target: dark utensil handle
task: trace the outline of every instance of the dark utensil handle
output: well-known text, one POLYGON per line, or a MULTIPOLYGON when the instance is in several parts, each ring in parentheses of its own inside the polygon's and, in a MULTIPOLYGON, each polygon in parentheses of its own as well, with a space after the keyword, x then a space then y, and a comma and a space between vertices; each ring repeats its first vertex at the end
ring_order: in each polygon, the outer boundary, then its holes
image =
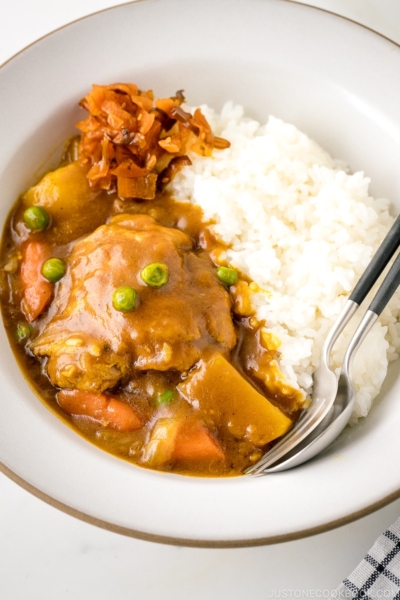
POLYGON ((400 284, 400 253, 399 253, 372 301, 368 309, 369 310, 375 313, 379 316, 400 284))
POLYGON ((390 230, 382 242, 374 256, 349 297, 350 300, 360 305, 363 301, 385 268, 400 244, 400 217, 399 215, 390 230))

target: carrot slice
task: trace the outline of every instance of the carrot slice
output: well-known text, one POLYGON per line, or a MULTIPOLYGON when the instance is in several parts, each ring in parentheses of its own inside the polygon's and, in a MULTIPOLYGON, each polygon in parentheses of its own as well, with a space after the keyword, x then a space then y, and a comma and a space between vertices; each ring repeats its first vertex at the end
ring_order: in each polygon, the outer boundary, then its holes
POLYGON ((50 302, 53 290, 52 284, 43 277, 41 273, 41 269, 44 262, 49 258, 50 254, 48 247, 45 243, 38 241, 30 241, 24 246, 21 268, 21 276, 23 291, 22 309, 28 322, 32 322, 40 315, 50 302))
POLYGON ((186 427, 182 427, 178 433, 175 440, 175 445, 172 457, 174 460, 198 462, 207 461, 219 461, 224 460, 225 456, 223 451, 207 429, 200 423, 196 423, 186 427))
POLYGON ((57 395, 57 401, 60 407, 73 416, 87 416, 99 422, 105 427, 109 427, 117 430, 121 432, 126 432, 138 429, 142 426, 141 420, 133 408, 124 402, 105 394, 89 392, 80 390, 62 390, 57 395))

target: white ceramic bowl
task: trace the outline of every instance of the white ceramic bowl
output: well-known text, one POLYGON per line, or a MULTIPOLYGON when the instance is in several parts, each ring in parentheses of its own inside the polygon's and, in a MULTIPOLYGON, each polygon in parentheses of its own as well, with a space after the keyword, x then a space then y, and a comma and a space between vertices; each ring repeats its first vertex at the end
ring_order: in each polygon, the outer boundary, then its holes
MULTIPOLYGON (((365 28, 320 10, 280 0, 146 0, 104 11, 56 31, 20 53, 0 69, 0 115, 2 142, 0 149, 1 223, 15 200, 55 159, 64 139, 73 132, 74 123, 82 117, 76 104, 94 82, 134 81, 142 88, 153 88, 161 97, 183 87, 190 104, 206 102, 218 108, 229 98, 244 105, 251 116, 264 120, 271 113, 297 125, 335 156, 344 159, 354 170, 365 170, 372 178, 372 193, 391 198, 394 212, 400 211, 400 47, 365 28)), ((1 327, 0 402, 0 466, 4 472, 41 498, 80 518, 129 535, 166 542, 210 546, 268 543, 307 535, 341 524, 369 512, 400 495, 400 472, 397 458, 400 453, 400 414, 398 364, 393 364, 381 395, 369 417, 355 429, 347 432, 321 457, 294 470, 261 478, 199 479, 143 470, 97 449, 68 428, 39 401, 21 375, 1 327)))

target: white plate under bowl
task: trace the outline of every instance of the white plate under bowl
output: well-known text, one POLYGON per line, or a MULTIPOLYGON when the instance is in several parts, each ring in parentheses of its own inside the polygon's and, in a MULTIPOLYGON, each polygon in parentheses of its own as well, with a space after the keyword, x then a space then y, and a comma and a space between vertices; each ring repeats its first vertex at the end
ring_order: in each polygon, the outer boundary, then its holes
MULTIPOLYGON (((146 0, 103 11, 61 29, 24 50, 0 69, 0 110, 1 140, 0 155, 1 223, 18 195, 31 184, 82 116, 76 105, 92 84, 131 81, 162 96, 184 88, 190 104, 207 102, 219 109, 228 98, 244 105, 249 115, 264 120, 271 113, 297 125, 335 156, 345 160, 353 171, 362 169, 372 177, 372 193, 391 198, 394 213, 400 211, 400 46, 352 22, 317 9, 281 0, 146 0)), ((76 516, 129 535, 166 542, 208 546, 251 545, 301 537, 343 523, 371 511, 400 494, 400 381, 397 375, 399 364, 393 364, 379 401, 364 423, 341 437, 324 455, 294 470, 255 479, 244 477, 222 479, 192 478, 144 470, 99 450, 73 432, 39 401, 21 375, 1 327, 0 398, 0 458, 3 471, 42 498, 76 516)))

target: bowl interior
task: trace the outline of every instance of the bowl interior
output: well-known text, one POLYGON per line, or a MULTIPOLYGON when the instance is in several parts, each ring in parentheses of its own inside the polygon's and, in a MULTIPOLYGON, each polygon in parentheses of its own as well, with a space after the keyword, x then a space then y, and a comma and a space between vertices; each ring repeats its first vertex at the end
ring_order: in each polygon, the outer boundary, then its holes
MULTIPOLYGON (((64 140, 74 132, 74 125, 82 116, 77 104, 93 83, 132 81, 163 96, 184 88, 189 104, 207 103, 219 110, 227 99, 244 105, 249 116, 265 121, 270 113, 295 124, 335 157, 344 160, 353 171, 363 170, 372 178, 371 194, 390 198, 394 214, 400 211, 400 79, 400 48, 366 29, 325 12, 289 2, 273 0, 208 0, 188 4, 181 0, 146 0, 99 13, 58 31, 22 52, 0 69, 0 110, 4 144, 0 147, 1 224, 17 196, 57 161, 64 140)), ((196 479, 146 471, 119 460, 91 446, 64 425, 40 403, 22 378, 1 328, 2 356, 0 367, 1 396, 0 461, 24 481, 78 514, 137 535, 145 534, 197 544, 233 544, 284 539, 340 522, 381 502, 400 489, 400 476, 389 459, 400 450, 395 424, 400 418, 398 364, 392 365, 381 396, 367 421, 346 433, 322 456, 293 471, 257 479, 241 478, 226 480, 196 479), (371 472, 375 483, 371 490, 371 472)))

